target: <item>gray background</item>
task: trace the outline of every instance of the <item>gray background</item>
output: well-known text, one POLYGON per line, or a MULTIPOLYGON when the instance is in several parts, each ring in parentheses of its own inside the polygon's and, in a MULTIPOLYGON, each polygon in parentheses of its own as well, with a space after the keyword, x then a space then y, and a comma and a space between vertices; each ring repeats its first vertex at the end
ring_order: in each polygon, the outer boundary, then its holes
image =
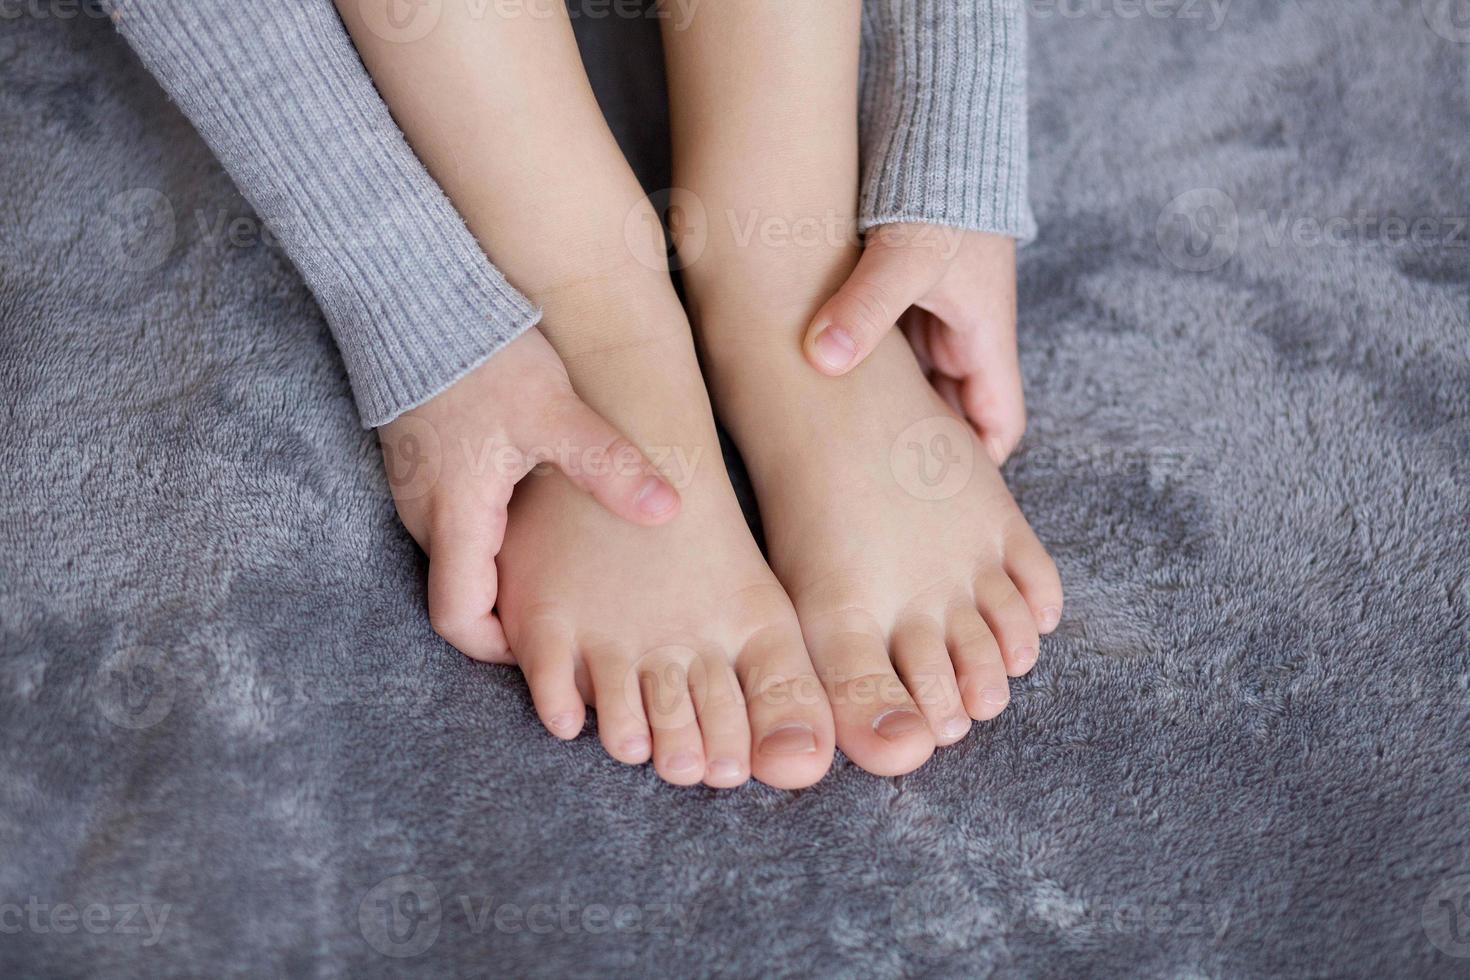
MULTIPOLYGON (((1470 456, 1470 25, 1441 0, 1231 2, 1221 23, 1205 4, 1092 4, 1032 7, 1032 193, 1042 233, 1021 257, 1021 329, 1032 428, 1007 476, 1064 574, 1068 614, 1006 713, 907 778, 877 780, 843 761, 810 791, 675 789, 610 761, 591 737, 561 745, 541 732, 516 671, 471 664, 434 637, 423 613, 422 560, 394 517, 372 435, 358 430, 341 366, 312 300, 202 145, 102 19, 25 15, 0 23, 0 381, 7 425, 0 446, 0 973, 15 975, 662 973, 1068 976, 1465 975, 1470 972, 1468 460, 1470 456), (1406 243, 1392 219, 1420 223, 1406 243)), ((579 22, 611 118, 651 189, 667 182, 654 22, 579 22)))

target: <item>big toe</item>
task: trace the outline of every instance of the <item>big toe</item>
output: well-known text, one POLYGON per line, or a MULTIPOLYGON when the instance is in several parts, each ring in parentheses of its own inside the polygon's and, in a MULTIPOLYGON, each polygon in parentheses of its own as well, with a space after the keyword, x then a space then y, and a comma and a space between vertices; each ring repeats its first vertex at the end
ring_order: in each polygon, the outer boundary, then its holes
POLYGON ((836 746, 832 716, 827 700, 802 643, 799 631, 793 624, 792 630, 753 639, 738 658, 738 669, 745 696, 751 736, 750 761, 752 775, 763 783, 782 789, 799 789, 818 782, 830 768, 836 746))

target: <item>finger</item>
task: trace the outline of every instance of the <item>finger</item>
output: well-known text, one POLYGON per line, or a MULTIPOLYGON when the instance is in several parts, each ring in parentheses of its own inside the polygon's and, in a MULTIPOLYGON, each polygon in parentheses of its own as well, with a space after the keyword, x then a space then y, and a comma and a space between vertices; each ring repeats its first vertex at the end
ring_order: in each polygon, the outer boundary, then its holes
POLYGON ((881 234, 871 234, 858 264, 845 284, 822 306, 807 329, 803 345, 808 361, 821 372, 833 376, 843 375, 854 368, 870 354, 907 309, 917 302, 942 279, 948 263, 941 250, 897 241, 881 234))
POLYGON ((980 358, 978 368, 960 383, 959 396, 965 414, 979 432, 990 456, 997 465, 1003 463, 1016 448, 1025 432, 1026 422, 1025 401, 1018 359, 1013 346, 1008 350, 996 350, 992 356, 980 358))
POLYGON ((486 511, 478 510, 453 513, 435 522, 430 531, 427 551, 429 555, 428 604, 431 625, 441 637, 472 659, 494 663, 513 663, 501 624, 494 612, 498 581, 495 559, 502 543, 505 524, 505 509, 501 506, 486 511))
POLYGON ((571 452, 543 451, 537 458, 549 461, 614 515, 639 525, 658 525, 672 519, 679 511, 680 495, 633 443, 577 397, 569 394, 562 403, 549 413, 540 440, 544 447, 571 446, 571 452))
POLYGON ((933 372, 929 377, 930 382, 939 396, 959 415, 963 417, 966 413, 961 397, 961 386, 959 382, 948 376, 938 372, 933 372))

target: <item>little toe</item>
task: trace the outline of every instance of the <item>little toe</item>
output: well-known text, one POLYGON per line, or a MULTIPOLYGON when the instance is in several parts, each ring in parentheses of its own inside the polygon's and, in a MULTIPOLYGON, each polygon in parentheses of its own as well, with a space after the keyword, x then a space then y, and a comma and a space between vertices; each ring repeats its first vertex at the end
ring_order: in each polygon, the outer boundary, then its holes
POLYGON ((1059 623, 1063 607, 1063 591, 1056 565, 1029 525, 1022 524, 1011 536, 1006 545, 1005 570, 1031 611, 1038 630, 1043 635, 1051 633, 1059 623))
POLYGON ((1026 674, 1034 665, 1038 657, 1039 635, 1036 622, 1028 605, 1008 576, 997 571, 983 577, 976 583, 975 596, 979 611, 988 625, 997 642, 1008 673, 1015 678, 1026 674))
POLYGON ((732 667, 723 656, 715 655, 706 658, 690 677, 690 688, 701 734, 706 762, 703 782, 715 788, 729 788, 741 785, 750 777, 750 732, 744 698, 732 667))
POLYGON ((831 709, 800 638, 799 628, 793 623, 789 630, 769 631, 749 641, 737 660, 737 672, 744 692, 751 738, 750 763, 753 776, 765 784, 782 789, 799 789, 815 784, 829 771, 836 746, 831 709))
POLYGON ((838 746, 859 766, 879 776, 901 775, 919 768, 932 754, 936 743, 928 723, 893 668, 883 636, 868 624, 850 624, 816 633, 811 649, 814 663, 831 702, 838 746))
POLYGON ((650 760, 653 743, 638 683, 634 659, 618 650, 605 647, 584 647, 582 654, 591 678, 596 707, 599 738, 609 755, 621 762, 632 765, 640 765, 650 760))
POLYGON ((585 705, 577 687, 575 663, 570 643, 554 636, 522 644, 517 653, 518 662, 526 678, 536 710, 543 724, 554 736, 566 740, 574 739, 580 734, 585 720, 585 705))
POLYGON ((653 735, 653 766, 660 777, 674 785, 693 785, 703 778, 706 766, 702 737, 689 686, 687 661, 654 655, 639 665, 640 688, 644 707, 653 735))
POLYGON ((943 746, 959 741, 970 729, 971 719, 962 700, 946 643, 944 633, 937 621, 928 616, 907 621, 895 630, 893 638, 893 661, 906 688, 927 719, 937 744, 943 746))
POLYGON ((950 655, 963 701, 970 716, 978 721, 988 720, 1000 714, 1009 702, 1009 685, 1005 665, 995 638, 982 616, 974 608, 962 607, 952 611, 947 631, 947 639, 950 655))

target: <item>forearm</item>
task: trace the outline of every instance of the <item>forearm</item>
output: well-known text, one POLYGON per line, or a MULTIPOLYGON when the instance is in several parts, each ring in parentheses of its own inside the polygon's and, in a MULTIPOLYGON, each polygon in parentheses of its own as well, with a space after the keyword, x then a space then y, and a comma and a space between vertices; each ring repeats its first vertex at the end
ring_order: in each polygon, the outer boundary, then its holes
POLYGON ((325 2, 266 3, 260 0, 117 0, 111 7, 119 30, 210 145, 302 274, 317 298, 342 352, 364 425, 377 426, 444 389, 536 321, 536 310, 497 273, 407 145, 385 109, 332 8, 325 2))

